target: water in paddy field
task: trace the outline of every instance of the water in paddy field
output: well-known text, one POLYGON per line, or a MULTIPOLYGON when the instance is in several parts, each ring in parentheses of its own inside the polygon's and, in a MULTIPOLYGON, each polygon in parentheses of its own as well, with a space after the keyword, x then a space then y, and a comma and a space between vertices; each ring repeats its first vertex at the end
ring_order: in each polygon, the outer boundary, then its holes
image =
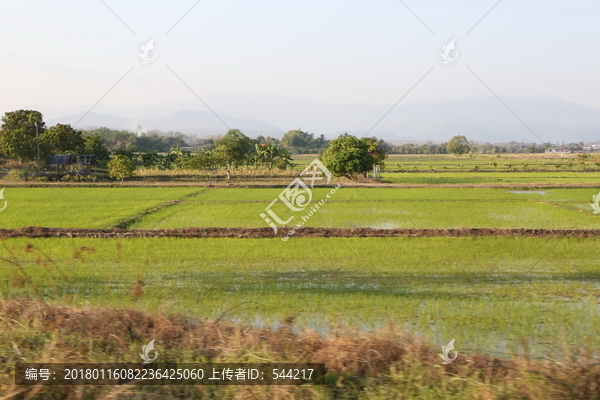
MULTIPOLYGON (((462 332, 450 332, 442 325, 431 324, 429 328, 413 326, 408 322, 394 325, 395 330, 399 333, 399 328, 403 328, 412 335, 413 339, 422 339, 424 342, 441 346, 446 344, 450 339, 456 339, 456 348, 460 354, 487 354, 502 358, 519 357, 533 357, 551 354, 558 360, 566 360, 571 355, 562 353, 555 345, 539 338, 531 337, 527 340, 527 348, 522 347, 523 339, 512 338, 501 332, 497 332, 493 334, 486 333, 487 340, 483 342, 479 340, 473 340, 473 336, 477 336, 476 330, 471 332, 471 335, 465 336, 461 335, 462 332)), ((328 338, 332 332, 347 328, 349 333, 353 332, 357 334, 378 330, 385 331, 390 322, 383 321, 368 323, 356 323, 348 325, 342 321, 335 321, 324 315, 316 315, 308 318, 303 318, 302 324, 295 323, 290 327, 293 333, 300 334, 306 329, 311 330, 324 338, 328 338)), ((232 322, 239 324, 248 324, 257 328, 267 328, 274 331, 286 325, 279 321, 270 321, 270 317, 266 319, 259 314, 230 318, 232 322)))
POLYGON ((368 226, 368 227, 376 229, 394 229, 398 228, 398 225, 395 223, 391 222, 387 221, 389 222, 382 222, 378 224, 375 224, 371 226, 368 226))

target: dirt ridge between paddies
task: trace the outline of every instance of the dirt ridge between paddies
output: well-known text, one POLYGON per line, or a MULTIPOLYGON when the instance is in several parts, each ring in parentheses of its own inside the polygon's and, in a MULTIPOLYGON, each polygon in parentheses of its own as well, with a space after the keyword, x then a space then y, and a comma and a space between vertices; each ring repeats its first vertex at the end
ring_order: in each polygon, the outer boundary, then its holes
MULTIPOLYGON (((133 182, 73 182, 22 182, 0 181, 1 187, 8 188, 55 188, 76 187, 91 188, 95 187, 112 188, 141 188, 192 187, 265 189, 270 188, 286 188, 289 184, 289 180, 282 179, 275 183, 260 183, 249 181, 242 181, 235 183, 214 183, 210 184, 206 182, 133 182)), ((481 183, 441 184, 433 183, 423 184, 401 183, 390 183, 358 182, 341 180, 343 187, 358 188, 398 188, 402 189, 413 188, 475 188, 529 190, 558 189, 599 188, 599 183, 481 183)), ((332 185, 315 185, 315 187, 328 188, 332 185)))
MULTIPOLYGON (((92 229, 70 228, 30 227, 11 229, 0 229, 0 238, 156 238, 166 237, 183 238, 272 238, 276 237, 271 228, 230 228, 216 227, 146 230, 124 229, 92 229)), ((398 237, 543 237, 572 238, 587 238, 600 237, 600 229, 513 229, 479 228, 433 229, 385 229, 363 228, 329 228, 305 227, 300 229, 296 229, 293 237, 398 237)), ((293 228, 284 226, 278 230, 277 237, 283 237, 293 228)))

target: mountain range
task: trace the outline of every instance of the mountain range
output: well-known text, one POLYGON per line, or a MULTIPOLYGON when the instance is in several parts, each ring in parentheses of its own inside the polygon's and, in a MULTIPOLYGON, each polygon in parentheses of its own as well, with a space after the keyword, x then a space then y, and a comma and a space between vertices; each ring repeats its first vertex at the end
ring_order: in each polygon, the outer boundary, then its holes
POLYGON ((48 127, 57 123, 69 123, 81 129, 104 126, 109 128, 135 130, 138 125, 145 131, 156 129, 201 136, 223 134, 230 128, 238 128, 251 137, 259 135, 278 137, 290 129, 299 129, 332 138, 345 132, 361 136, 367 134, 395 142, 446 141, 454 135, 465 135, 468 139, 483 142, 521 141, 526 142, 591 142, 600 140, 600 110, 557 99, 526 97, 490 97, 399 104, 386 115, 393 105, 331 104, 292 97, 220 94, 216 93, 205 96, 202 100, 217 113, 219 119, 198 100, 140 106, 124 106, 100 104, 85 116, 88 108, 84 105, 61 108, 30 106, 44 114, 48 127))

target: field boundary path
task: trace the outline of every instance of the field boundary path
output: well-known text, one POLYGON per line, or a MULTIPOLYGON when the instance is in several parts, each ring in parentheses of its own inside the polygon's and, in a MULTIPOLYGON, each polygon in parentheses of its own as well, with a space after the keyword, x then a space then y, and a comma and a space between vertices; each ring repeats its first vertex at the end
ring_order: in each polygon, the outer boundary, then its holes
MULTIPOLYGON (((286 179, 279 183, 265 183, 247 182, 215 184, 192 182, 162 182, 158 183, 144 182, 107 183, 69 182, 52 183, 36 182, 2 182, 2 187, 7 188, 51 188, 84 187, 125 188, 155 188, 178 187, 192 187, 217 189, 222 188, 285 188, 290 184, 286 179)), ((339 181, 344 187, 355 188, 475 188, 541 190, 546 189, 600 188, 600 183, 498 183, 438 184, 434 183, 422 184, 398 183, 382 183, 347 181, 339 181)), ((315 185, 316 188, 331 188, 333 183, 329 185, 315 185)))
POLYGON ((116 224, 110 226, 109 228, 116 229, 126 229, 145 216, 154 213, 163 209, 169 207, 179 204, 189 199, 197 196, 206 192, 207 191, 201 190, 200 191, 189 194, 179 199, 167 201, 155 207, 146 210, 131 217, 124 219, 120 221, 116 224))
MULTIPOLYGON (((588 238, 600 237, 600 229, 507 229, 485 228, 431 229, 385 229, 363 228, 323 228, 305 227, 300 229, 296 229, 293 237, 318 237, 322 238, 335 237, 495 237, 525 237, 588 238)), ((183 238, 275 238, 272 228, 195 228, 148 230, 120 229, 90 229, 68 228, 27 227, 12 229, 0 229, 0 238, 100 238, 160 238, 164 237, 183 238)), ((293 228, 280 228, 278 237, 284 236, 293 228)))

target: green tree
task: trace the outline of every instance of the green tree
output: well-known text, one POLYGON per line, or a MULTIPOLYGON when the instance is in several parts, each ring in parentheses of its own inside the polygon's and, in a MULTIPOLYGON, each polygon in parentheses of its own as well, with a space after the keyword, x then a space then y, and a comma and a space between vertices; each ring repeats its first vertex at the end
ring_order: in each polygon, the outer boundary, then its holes
POLYGON ((231 170, 236 167, 245 164, 247 160, 247 157, 252 150, 254 141, 237 129, 233 129, 228 131, 226 135, 216 142, 216 148, 214 152, 215 159, 220 160, 220 163, 226 166, 227 170, 228 181, 231 181, 231 170))
POLYGON ((328 142, 323 134, 316 138, 315 138, 314 134, 305 132, 300 129, 296 130, 291 130, 284 134, 281 143, 284 148, 302 153, 314 152, 318 152, 324 149, 328 142))
POLYGON ((58 124, 46 130, 40 138, 43 143, 50 154, 79 154, 83 152, 85 148, 85 141, 81 131, 78 131, 72 128, 71 125, 58 124))
POLYGON ((446 148, 449 153, 456 155, 461 155, 468 152, 470 148, 469 143, 465 136, 459 135, 460 136, 455 136, 447 143, 446 148))
POLYGON ((177 160, 177 168, 184 170, 210 170, 218 168, 221 164, 220 165, 221 160, 217 159, 214 155, 214 150, 205 150, 189 158, 181 158, 177 160))
POLYGON ((122 182, 126 178, 132 177, 135 170, 135 165, 132 160, 128 157, 124 155, 116 155, 107 165, 109 169, 109 173, 112 178, 120 179, 122 182))
POLYGON ((344 134, 329 143, 329 147, 321 154, 320 158, 324 165, 336 176, 346 176, 352 179, 359 173, 365 174, 369 171, 379 162, 377 156, 373 155, 371 146, 369 140, 361 140, 352 135, 344 134))
POLYGON ((9 157, 15 157, 21 161, 37 159, 38 149, 39 144, 41 153, 45 150, 41 141, 41 137, 45 131, 45 124, 41 113, 33 110, 18 110, 5 113, 1 120, 3 125, 0 128, 0 150, 9 157), (40 137, 39 141, 36 136, 36 132, 40 137), (37 123, 37 133, 36 130, 36 121, 37 123))
POLYGON ((360 140, 367 144, 369 153, 375 160, 375 165, 384 166, 384 161, 388 156, 388 151, 389 145, 385 141, 381 140, 378 141, 375 137, 370 138, 361 138, 360 140))
POLYGON ((99 135, 91 135, 85 137, 85 144, 83 153, 91 155, 95 155, 98 161, 105 161, 110 159, 110 154, 107 148, 106 148, 102 139, 99 135))
POLYGON ((307 147, 313 138, 312 135, 299 129, 295 130, 291 130, 284 134, 281 142, 284 147, 289 148, 302 148, 307 147))

